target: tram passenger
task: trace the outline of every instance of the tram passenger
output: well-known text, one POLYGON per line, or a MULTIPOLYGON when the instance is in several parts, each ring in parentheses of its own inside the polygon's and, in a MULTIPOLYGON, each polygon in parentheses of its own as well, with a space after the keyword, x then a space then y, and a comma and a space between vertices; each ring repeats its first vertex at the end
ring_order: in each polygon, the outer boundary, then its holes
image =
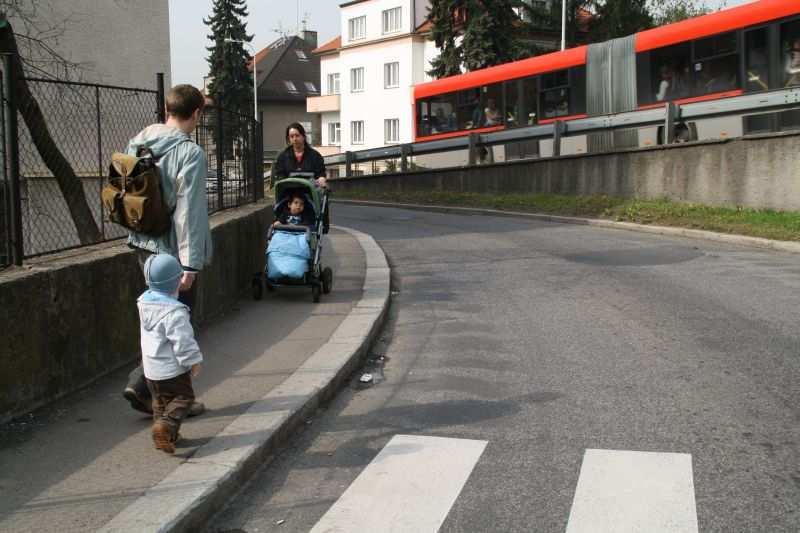
POLYGON ((793 39, 791 44, 785 55, 784 67, 785 75, 785 81, 784 86, 787 87, 795 85, 800 85, 800 37, 793 39))
POLYGON ((674 73, 672 67, 668 65, 662 65, 660 68, 660 75, 661 79, 659 83, 656 95, 656 101, 664 101, 669 96, 671 97, 674 92, 674 73))
POLYGON ((502 123, 502 116, 500 110, 497 108, 495 98, 487 98, 487 105, 484 111, 485 122, 484 123, 485 126, 493 126, 498 125, 502 123))

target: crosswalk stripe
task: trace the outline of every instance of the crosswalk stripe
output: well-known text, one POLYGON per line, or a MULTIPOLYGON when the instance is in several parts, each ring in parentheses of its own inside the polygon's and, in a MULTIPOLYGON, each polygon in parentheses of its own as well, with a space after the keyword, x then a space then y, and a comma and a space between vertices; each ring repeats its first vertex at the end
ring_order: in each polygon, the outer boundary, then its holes
POLYGON ((420 436, 395 435, 312 529, 312 533, 355 532, 377 532, 382 531, 423 533, 438 531, 486 446, 486 441, 420 436))
POLYGON ((691 454, 586 449, 569 518, 566 533, 632 533, 637 532, 660 533, 698 533, 698 527, 694 491, 691 454))

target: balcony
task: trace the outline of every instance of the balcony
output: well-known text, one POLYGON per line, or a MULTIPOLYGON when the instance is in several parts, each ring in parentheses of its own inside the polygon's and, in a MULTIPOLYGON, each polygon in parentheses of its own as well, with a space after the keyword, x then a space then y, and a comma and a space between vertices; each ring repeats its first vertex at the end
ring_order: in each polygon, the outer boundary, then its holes
POLYGON ((340 110, 340 94, 332 94, 323 96, 309 97, 307 99, 307 113, 313 113, 332 112, 340 110))

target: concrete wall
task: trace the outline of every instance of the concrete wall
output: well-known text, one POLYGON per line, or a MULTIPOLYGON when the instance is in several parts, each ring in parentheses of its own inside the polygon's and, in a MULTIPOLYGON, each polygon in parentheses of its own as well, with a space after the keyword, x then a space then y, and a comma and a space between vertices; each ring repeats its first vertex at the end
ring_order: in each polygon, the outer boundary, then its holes
POLYGON ((443 169, 414 173, 336 179, 333 187, 338 195, 346 198, 348 190, 357 189, 369 191, 449 190, 461 192, 492 193, 505 192, 571 194, 606 194, 615 196, 656 199, 660 198, 711 205, 800 210, 800 134, 784 134, 719 141, 713 141, 631 150, 615 153, 580 155, 549 159, 527 160, 501 164, 443 169))
MULTIPOLYGON (((0 348, 0 423, 75 390, 124 365, 131 365, 139 356, 139 326, 135 300, 144 288, 143 278, 133 251, 121 245, 103 245, 48 257, 0 274, 0 329, 4 332, 0 348)), ((272 222, 271 206, 261 203, 215 214, 212 219, 215 261, 198 276, 198 289, 193 315, 201 325, 233 306, 244 290, 249 289, 253 274, 263 268, 266 227, 272 222)))
MULTIPOLYGON (((165 73, 165 86, 170 87, 170 44, 168 3, 163 0, 69 0, 37 0, 34 8, 32 3, 22 9, 32 15, 32 24, 26 28, 25 20, 10 16, 15 32, 42 39, 66 59, 80 66, 70 74, 70 79, 79 78, 83 81, 140 88, 155 88, 156 72, 165 73)), ((38 46, 26 44, 26 39, 18 39, 21 53, 27 57, 41 58, 46 57, 38 46)), ((63 80, 65 76, 51 62, 38 66, 63 80)))

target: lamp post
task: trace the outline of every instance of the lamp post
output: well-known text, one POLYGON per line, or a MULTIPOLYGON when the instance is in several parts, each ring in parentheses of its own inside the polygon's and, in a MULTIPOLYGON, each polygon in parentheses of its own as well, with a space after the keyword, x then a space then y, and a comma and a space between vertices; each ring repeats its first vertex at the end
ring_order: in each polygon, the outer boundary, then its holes
POLYGON ((564 50, 566 46, 565 36, 566 30, 566 10, 567 0, 562 0, 562 18, 561 41, 561 50, 564 50))
POLYGON ((229 39, 225 39, 225 42, 234 43, 239 43, 249 47, 252 51, 253 55, 253 82, 254 104, 254 120, 257 121, 258 119, 257 91, 257 69, 256 50, 248 41, 229 39))

